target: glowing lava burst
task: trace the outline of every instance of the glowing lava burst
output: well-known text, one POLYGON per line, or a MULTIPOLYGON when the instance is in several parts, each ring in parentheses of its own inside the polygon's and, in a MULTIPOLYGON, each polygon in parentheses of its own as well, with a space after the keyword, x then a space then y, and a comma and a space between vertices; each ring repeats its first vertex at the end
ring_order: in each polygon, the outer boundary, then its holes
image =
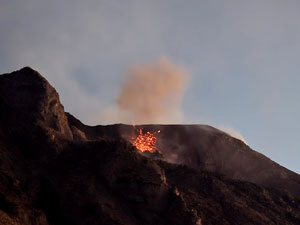
POLYGON ((156 151, 156 147, 157 137, 154 135, 161 132, 160 131, 159 129, 157 132, 152 133, 148 131, 144 134, 142 129, 139 129, 139 134, 135 140, 133 142, 134 146, 136 146, 136 148, 142 152, 148 151, 152 153, 153 153, 156 151))

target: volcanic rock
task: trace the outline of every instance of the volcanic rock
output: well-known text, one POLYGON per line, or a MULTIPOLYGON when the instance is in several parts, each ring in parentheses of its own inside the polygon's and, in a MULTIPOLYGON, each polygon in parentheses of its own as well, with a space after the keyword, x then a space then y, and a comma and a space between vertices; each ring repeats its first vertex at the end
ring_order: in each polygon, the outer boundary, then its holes
POLYGON ((284 168, 223 132, 208 126, 192 126, 180 125, 166 126, 150 125, 141 127, 150 131, 161 130, 158 139, 158 146, 163 158, 149 157, 142 154, 127 140, 133 127, 125 125, 98 126, 92 127, 83 124, 69 113, 65 113, 56 90, 37 72, 27 67, 18 71, 0 76, 0 224, 45 225, 94 225, 102 224, 113 225, 188 224, 300 224, 299 175, 284 168))

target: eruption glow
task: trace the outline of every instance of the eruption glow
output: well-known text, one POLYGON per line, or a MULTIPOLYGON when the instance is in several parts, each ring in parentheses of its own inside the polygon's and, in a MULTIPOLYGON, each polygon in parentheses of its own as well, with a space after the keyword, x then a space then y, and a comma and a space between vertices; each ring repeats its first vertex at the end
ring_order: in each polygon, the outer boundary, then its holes
POLYGON ((138 130, 139 134, 135 139, 133 136, 133 144, 139 151, 143 152, 148 151, 152 153, 153 153, 158 150, 157 149, 156 146, 157 138, 155 135, 161 132, 160 131, 159 129, 157 132, 152 133, 148 131, 144 134, 142 128, 141 128, 138 130))

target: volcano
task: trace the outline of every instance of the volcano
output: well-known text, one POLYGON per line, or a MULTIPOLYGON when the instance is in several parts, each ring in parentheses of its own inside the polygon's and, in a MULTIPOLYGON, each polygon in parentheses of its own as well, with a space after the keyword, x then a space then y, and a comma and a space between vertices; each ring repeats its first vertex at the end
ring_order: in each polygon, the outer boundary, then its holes
POLYGON ((83 225, 109 225, 192 224, 223 224, 300 224, 300 176, 252 149, 248 145, 224 132, 207 125, 140 125, 135 127, 151 134, 160 131, 155 140, 155 146, 160 153, 160 157, 153 157, 153 153, 143 154, 129 139, 133 129, 131 125, 118 124, 103 126, 87 126, 65 111, 58 94, 42 75, 28 67, 8 74, 0 75, 0 224, 21 225, 83 225))

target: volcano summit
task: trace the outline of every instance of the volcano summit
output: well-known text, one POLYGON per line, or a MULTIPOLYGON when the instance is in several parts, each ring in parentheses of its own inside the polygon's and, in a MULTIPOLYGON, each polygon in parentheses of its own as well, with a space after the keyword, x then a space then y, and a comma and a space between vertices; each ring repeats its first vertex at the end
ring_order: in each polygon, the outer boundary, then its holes
POLYGON ((190 224, 218 225, 231 224, 300 224, 300 176, 293 172, 279 165, 263 155, 253 150, 243 142, 215 128, 204 125, 141 125, 135 127, 151 134, 160 131, 153 140, 151 135, 140 138, 150 138, 156 146, 160 154, 156 157, 148 150, 145 155, 129 140, 132 134, 132 126, 120 124, 104 126, 86 126, 69 113, 65 113, 56 91, 40 74, 28 67, 12 73, 0 75, 0 224, 9 225, 96 225, 100 224, 111 225, 190 224))

